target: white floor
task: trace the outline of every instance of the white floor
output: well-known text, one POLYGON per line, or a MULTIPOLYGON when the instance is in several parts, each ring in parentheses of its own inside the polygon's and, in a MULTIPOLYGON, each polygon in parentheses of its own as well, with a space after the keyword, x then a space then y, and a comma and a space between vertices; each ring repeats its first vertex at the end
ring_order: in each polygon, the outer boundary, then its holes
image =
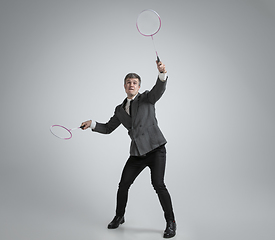
MULTIPOLYGON (((126 217, 126 222, 117 229, 107 229, 107 225, 113 216, 107 216, 106 211, 101 215, 83 210, 72 211, 71 214, 66 208, 65 211, 50 212, 40 210, 36 212, 30 209, 22 209, 18 211, 10 209, 1 212, 0 222, 1 226, 0 236, 1 240, 99 240, 161 240, 165 226, 165 222, 161 217, 157 220, 156 216, 148 214, 144 219, 143 214, 131 213, 126 217)), ((206 217, 202 211, 200 217, 195 217, 199 214, 194 211, 194 217, 189 216, 178 216, 177 221, 178 226, 177 235, 172 239, 191 240, 256 240, 260 239, 269 240, 273 240, 275 235, 273 230, 274 218, 270 215, 263 213, 261 217, 256 211, 246 216, 242 215, 226 214, 222 217, 215 211, 211 217, 210 211, 206 217), (267 218, 263 221, 264 214, 267 218)))

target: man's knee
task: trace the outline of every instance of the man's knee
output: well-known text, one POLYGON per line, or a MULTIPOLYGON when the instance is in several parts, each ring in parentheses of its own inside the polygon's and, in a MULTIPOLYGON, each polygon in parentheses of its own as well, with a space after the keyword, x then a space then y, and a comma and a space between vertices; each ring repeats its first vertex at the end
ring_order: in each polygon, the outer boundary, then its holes
POLYGON ((119 188, 119 190, 128 190, 132 184, 132 182, 121 181, 118 186, 119 188))
POLYGON ((165 185, 164 182, 152 181, 153 188, 154 188, 157 193, 164 191, 166 191, 167 190, 165 185))

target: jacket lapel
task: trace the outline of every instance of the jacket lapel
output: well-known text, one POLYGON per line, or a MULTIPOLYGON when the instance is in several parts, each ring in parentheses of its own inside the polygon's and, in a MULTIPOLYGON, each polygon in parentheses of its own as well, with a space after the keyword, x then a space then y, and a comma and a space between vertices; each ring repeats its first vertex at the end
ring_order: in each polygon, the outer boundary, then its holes
POLYGON ((131 106, 131 110, 132 116, 131 116, 134 121, 135 119, 137 114, 139 103, 139 97, 140 93, 138 93, 138 94, 133 101, 131 106))
POLYGON ((130 117, 127 112, 126 113, 125 107, 127 100, 127 98, 125 98, 120 107, 122 115, 124 116, 122 117, 130 117))
POLYGON ((127 98, 125 98, 122 103, 120 108, 124 110, 126 113, 125 109, 125 105, 126 105, 127 98))

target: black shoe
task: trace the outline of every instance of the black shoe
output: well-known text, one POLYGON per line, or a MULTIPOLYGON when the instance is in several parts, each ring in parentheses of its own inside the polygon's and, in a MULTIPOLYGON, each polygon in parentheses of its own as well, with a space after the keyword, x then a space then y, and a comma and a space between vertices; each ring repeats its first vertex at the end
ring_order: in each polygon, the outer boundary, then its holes
POLYGON ((170 219, 167 223, 166 229, 165 229, 164 233, 163 238, 171 238, 175 236, 176 234, 176 222, 171 220, 170 219))
POLYGON ((120 217, 121 216, 115 216, 113 220, 109 223, 108 228, 109 229, 114 229, 119 227, 119 225, 124 223, 125 221, 124 216, 120 217))

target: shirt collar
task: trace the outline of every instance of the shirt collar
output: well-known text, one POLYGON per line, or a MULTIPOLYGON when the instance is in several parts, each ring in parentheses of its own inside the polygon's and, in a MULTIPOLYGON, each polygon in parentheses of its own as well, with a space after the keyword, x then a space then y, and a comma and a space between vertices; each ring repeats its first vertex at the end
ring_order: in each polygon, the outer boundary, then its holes
POLYGON ((129 102, 135 99, 135 98, 138 94, 138 93, 131 99, 130 100, 127 96, 127 101, 129 102))

